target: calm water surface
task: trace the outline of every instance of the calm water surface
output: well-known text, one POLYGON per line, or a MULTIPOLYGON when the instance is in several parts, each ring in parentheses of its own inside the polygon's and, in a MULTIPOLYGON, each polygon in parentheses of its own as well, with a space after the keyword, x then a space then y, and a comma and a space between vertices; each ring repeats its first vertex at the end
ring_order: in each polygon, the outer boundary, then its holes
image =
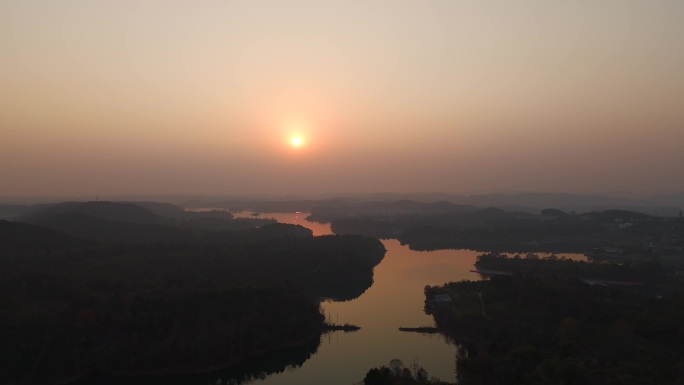
MULTIPOLYGON (((425 285, 436 285, 451 281, 483 279, 479 274, 469 272, 473 267, 478 252, 467 250, 449 250, 426 252, 413 251, 394 240, 384 240, 387 252, 382 262, 374 269, 374 284, 359 297, 351 301, 341 302, 325 301, 322 306, 329 320, 336 323, 349 323, 361 326, 361 330, 348 333, 339 331, 324 335, 317 353, 299 368, 277 374, 255 382, 259 384, 339 384, 349 385, 361 381, 370 368, 387 364, 392 358, 399 358, 408 366, 416 363, 426 368, 431 375, 447 381, 455 381, 455 361, 456 347, 449 344, 439 335, 426 335, 397 331, 400 326, 411 327, 429 325, 434 325, 432 318, 423 312, 424 297, 423 292, 425 285)), ((295 223, 312 229, 315 236, 331 234, 329 225, 306 221, 307 214, 262 213, 258 217, 275 219, 282 223, 295 223)), ((248 216, 250 213, 240 213, 235 216, 248 216)))
MULTIPOLYGON (((284 371, 251 382, 260 385, 317 385, 321 384, 338 385, 349 385, 360 382, 370 368, 388 364, 391 359, 400 358, 409 368, 416 364, 425 368, 431 375, 450 382, 455 381, 455 369, 456 347, 448 343, 438 334, 427 335, 398 331, 398 327, 434 326, 432 318, 423 312, 424 297, 423 290, 426 285, 439 285, 452 281, 484 279, 480 274, 470 272, 480 252, 469 250, 412 251, 395 240, 383 240, 387 252, 383 260, 374 270, 374 284, 356 299, 342 302, 326 301, 321 304, 329 322, 355 324, 362 328, 358 331, 345 333, 341 331, 324 334, 316 353, 297 367, 290 367, 284 371)), ((258 218, 273 218, 282 223, 298 224, 311 229, 316 237, 332 233, 328 224, 313 223, 306 220, 307 213, 259 213, 258 218)), ((222 375, 205 374, 165 378, 164 383, 195 385, 230 382, 231 374, 222 375)), ((129 378, 127 383, 146 384, 159 383, 148 378, 135 381, 129 378)), ((562 254, 567 257, 575 259, 587 259, 581 254, 562 254)), ((99 384, 123 384, 120 380, 93 382, 99 384)), ((251 212, 233 213, 237 217, 254 217, 251 212)), ((276 361, 291 362, 285 356, 276 361)))
MULTIPOLYGON (((399 358, 409 367, 416 363, 425 368, 431 375, 446 381, 455 381, 455 369, 456 347, 448 343, 439 335, 427 335, 397 331, 399 327, 434 326, 433 318, 423 312, 424 297, 423 290, 426 285, 439 285, 452 281, 484 279, 480 274, 470 272, 480 252, 469 250, 414 251, 394 240, 383 240, 387 252, 383 260, 374 270, 374 283, 366 292, 352 301, 340 302, 325 301, 322 306, 329 320, 336 323, 348 323, 361 326, 361 330, 352 333, 336 332, 325 335, 317 353, 300 368, 274 375, 255 383, 262 384, 340 384, 348 385, 361 381, 370 368, 385 365, 393 358, 399 358)), ((282 223, 298 224, 311 229, 315 236, 332 234, 329 224, 312 223, 306 220, 307 213, 261 213, 260 218, 273 218, 282 223)), ((579 254, 556 254, 578 260, 586 260, 586 256, 579 254)), ((250 214, 242 212, 235 216, 246 216, 250 214)), ((542 257, 549 253, 536 253, 542 257)))

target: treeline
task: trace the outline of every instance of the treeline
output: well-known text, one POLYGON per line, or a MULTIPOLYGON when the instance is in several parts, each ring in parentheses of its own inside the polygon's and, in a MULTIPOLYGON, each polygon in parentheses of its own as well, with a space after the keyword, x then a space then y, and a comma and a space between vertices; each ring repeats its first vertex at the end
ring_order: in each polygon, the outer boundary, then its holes
POLYGON ((461 207, 441 202, 429 204, 407 201, 395 202, 373 202, 315 207, 309 220, 330 221, 332 231, 338 234, 359 234, 383 238, 395 238, 412 249, 425 251, 443 249, 470 249, 486 251, 544 252, 588 252, 593 249, 618 247, 627 250, 633 250, 639 257, 681 251, 684 246, 684 218, 658 217, 626 210, 610 210, 582 213, 567 213, 557 209, 544 209, 537 215, 525 212, 488 208, 461 207))
POLYGON ((552 255, 547 258, 540 258, 537 254, 516 255, 511 257, 497 253, 486 253, 478 256, 475 265, 479 270, 493 270, 526 274, 548 275, 584 279, 608 280, 659 283, 663 281, 668 273, 672 273, 672 269, 666 268, 655 260, 642 260, 619 264, 608 262, 603 263, 578 261, 552 255))
POLYGON ((174 205, 150 202, 141 202, 137 203, 97 201, 93 202, 70 202, 32 206, 19 215, 13 217, 13 221, 26 223, 51 229, 75 238, 101 242, 151 243, 160 242, 190 242, 197 243, 215 239, 217 234, 227 236, 240 237, 240 232, 252 230, 260 226, 276 223, 271 219, 243 218, 233 218, 231 213, 223 211, 191 212, 174 205))
POLYGON ((402 360, 394 358, 390 361, 388 366, 383 366, 370 369, 365 376, 363 382, 364 385, 451 385, 451 383, 441 381, 437 378, 431 377, 425 369, 416 365, 412 368, 406 367, 402 360))
POLYGON ((578 252, 600 245, 611 238, 606 233, 606 228, 602 224, 587 218, 571 217, 546 220, 539 216, 521 212, 506 211, 494 208, 487 208, 468 212, 431 212, 419 214, 391 214, 379 216, 354 217, 344 216, 331 219, 331 227, 334 232, 342 234, 346 233, 361 234, 383 238, 395 238, 415 250, 457 249, 463 248, 492 251, 518 251, 522 252, 535 251, 578 252))
POLYGON ((372 268, 383 259, 385 251, 384 246, 376 239, 353 235, 341 236, 332 235, 312 238, 287 238, 251 243, 198 245, 192 244, 119 244, 63 250, 48 250, 25 255, 6 254, 0 257, 0 283, 5 290, 1 294, 38 296, 80 287, 95 294, 101 289, 106 291, 126 289, 138 292, 153 293, 157 291, 167 293, 230 287, 290 283, 301 285, 309 283, 339 281, 372 277, 372 268))
POLYGON ((265 354, 277 348, 301 345, 318 338, 322 329, 323 318, 316 302, 311 300, 298 290, 285 286, 264 288, 246 289, 236 288, 193 293, 171 298, 146 296, 122 290, 114 291, 112 295, 79 295, 66 301, 59 301, 59 294, 54 294, 51 301, 25 304, 4 300, 0 321, 0 337, 3 342, 0 353, 2 383, 46 383, 71 380, 81 377, 97 375, 154 374, 168 374, 213 370, 238 364, 265 354))
POLYGON ((681 295, 654 296, 610 287, 588 285, 578 280, 546 276, 509 276, 495 276, 487 281, 450 283, 440 287, 425 287, 426 300, 439 293, 449 293, 453 301, 427 307, 440 329, 464 347, 457 361, 458 384, 671 384, 684 382, 684 300, 681 295))
POLYGON ((532 223, 525 223, 524 227, 489 226, 471 227, 438 227, 426 225, 412 227, 400 233, 397 238, 401 243, 409 246, 412 250, 427 251, 446 249, 466 249, 486 251, 545 252, 583 252, 593 247, 604 244, 607 239, 602 239, 597 230, 587 227, 578 232, 574 229, 554 229, 552 233, 542 225, 536 225, 532 223))

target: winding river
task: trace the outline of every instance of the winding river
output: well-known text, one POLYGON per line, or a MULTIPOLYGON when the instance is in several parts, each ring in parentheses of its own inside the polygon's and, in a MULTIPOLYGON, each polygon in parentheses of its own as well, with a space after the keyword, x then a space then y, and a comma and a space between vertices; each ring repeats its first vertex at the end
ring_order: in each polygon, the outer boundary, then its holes
MULTIPOLYGON (((355 300, 342 302, 324 301, 321 306, 330 322, 360 325, 361 329, 355 332, 334 332, 324 335, 316 353, 301 366, 256 381, 255 384, 340 384, 349 385, 361 381, 370 368, 387 364, 392 358, 400 358, 408 367, 417 364, 424 367, 431 375, 447 381, 455 381, 455 346, 449 344, 439 335, 426 335, 398 331, 399 326, 414 327, 434 324, 432 319, 423 312, 423 286, 440 284, 450 281, 467 279, 474 280, 482 279, 479 274, 470 272, 478 252, 466 250, 452 250, 425 252, 412 251, 395 240, 384 240, 387 252, 382 262, 374 269, 374 284, 355 300)), ((262 213, 258 217, 273 218, 282 223, 299 224, 312 230, 315 236, 331 234, 329 225, 306 221, 306 213, 262 213)), ((240 213, 239 216, 246 216, 250 213, 240 213)))
MULTIPOLYGON (((350 385, 361 382, 370 368, 386 365, 394 358, 401 359, 407 367, 422 366, 433 376, 445 381, 455 382, 455 369, 456 347, 437 334, 424 334, 398 331, 398 327, 434 326, 434 321, 423 312, 424 297, 423 290, 426 285, 439 285, 451 281, 484 279, 480 274, 470 272, 480 252, 469 250, 414 251, 394 240, 383 240, 387 252, 383 260, 374 270, 374 282, 365 292, 353 300, 337 302, 328 300, 321 304, 329 322, 340 324, 348 323, 360 326, 360 330, 352 332, 337 331, 324 334, 318 347, 313 346, 275 354, 256 364, 257 370, 238 368, 226 371, 199 375, 173 376, 162 378, 127 378, 126 384, 167 384, 198 385, 243 383, 246 379, 257 385, 320 385, 350 385)), ((306 221, 307 213, 261 213, 257 216, 250 212, 235 213, 239 217, 273 218, 282 223, 298 224, 311 229, 315 236, 331 234, 330 225, 306 221)), ((89 384, 122 384, 121 380, 90 381, 89 384)), ((573 259, 584 259, 582 255, 562 254, 573 259)))
MULTIPOLYGON (((438 334, 431 335, 399 331, 398 327, 434 326, 432 318, 423 312, 424 297, 423 290, 426 285, 439 285, 452 281, 484 279, 480 274, 470 272, 480 252, 469 250, 414 251, 394 240, 383 240, 387 252, 383 260, 374 270, 374 281, 372 286, 356 299, 344 302, 325 301, 322 305, 327 317, 334 323, 348 323, 362 326, 359 331, 347 333, 339 331, 324 335, 317 352, 300 367, 270 376, 254 383, 259 385, 284 384, 310 384, 349 385, 362 381, 369 368, 388 364, 391 359, 399 357, 409 368, 416 364, 425 368, 430 375, 451 382, 455 381, 455 369, 456 347, 448 343, 438 334)), ((307 213, 261 213, 260 217, 273 218, 282 223, 298 224, 311 229, 315 236, 332 234, 329 225, 310 222, 306 220, 307 213)), ((562 254, 570 258, 583 259, 581 255, 562 254)))

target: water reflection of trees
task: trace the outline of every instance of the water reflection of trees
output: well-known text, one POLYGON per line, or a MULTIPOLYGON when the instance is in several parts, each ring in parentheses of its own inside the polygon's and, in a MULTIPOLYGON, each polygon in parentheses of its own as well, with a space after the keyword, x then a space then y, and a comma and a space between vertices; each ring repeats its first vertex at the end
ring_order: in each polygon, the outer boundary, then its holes
POLYGON ((359 297, 368 289, 373 285, 373 277, 362 277, 357 279, 336 282, 324 281, 315 282, 307 286, 307 290, 319 298, 327 300, 332 300, 338 302, 350 301, 359 297))
POLYGON ((164 376, 109 377, 80 382, 76 385, 121 385, 125 384, 138 385, 197 385, 202 384, 239 385, 248 384, 257 380, 262 380, 272 375, 282 373, 287 370, 298 369, 310 358, 316 353, 321 342, 320 336, 302 345, 273 352, 232 367, 228 369, 207 373, 164 376))

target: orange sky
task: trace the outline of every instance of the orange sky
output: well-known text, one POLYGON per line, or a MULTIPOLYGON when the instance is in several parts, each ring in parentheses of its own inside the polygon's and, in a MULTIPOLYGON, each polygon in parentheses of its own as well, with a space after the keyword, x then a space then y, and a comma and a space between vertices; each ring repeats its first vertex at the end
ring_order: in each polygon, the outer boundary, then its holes
POLYGON ((76 1, 0 0, 0 195, 191 194, 365 192, 455 192, 536 191, 592 193, 652 193, 684 191, 684 27, 684 2, 615 0, 558 2, 542 1, 172 1, 76 1), (303 144, 294 150, 289 142, 295 133, 301 135, 303 144))

